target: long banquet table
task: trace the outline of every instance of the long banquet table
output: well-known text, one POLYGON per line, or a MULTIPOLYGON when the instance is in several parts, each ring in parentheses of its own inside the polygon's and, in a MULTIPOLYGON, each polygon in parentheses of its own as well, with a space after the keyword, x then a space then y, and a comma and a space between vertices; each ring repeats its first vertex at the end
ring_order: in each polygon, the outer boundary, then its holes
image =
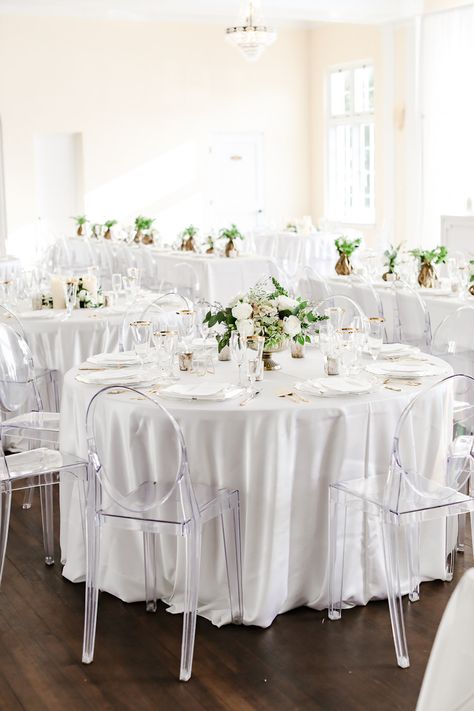
POLYGON ((287 231, 279 232, 264 232, 254 235, 253 243, 257 254, 265 255, 274 259, 277 263, 285 259, 293 260, 302 266, 310 266, 323 275, 329 274, 333 268, 334 264, 337 259, 337 253, 334 245, 334 241, 337 235, 330 233, 317 231, 305 234, 287 231))
MULTIPOLYGON (((322 360, 319 351, 309 349, 305 360, 292 360, 287 352, 277 354, 282 370, 265 374, 260 396, 243 408, 238 401, 212 402, 161 399, 183 429, 193 481, 219 487, 235 487, 240 490, 243 548, 244 623, 268 627, 278 614, 304 604, 321 610, 327 606, 328 558, 327 552, 328 484, 337 480, 361 477, 387 470, 395 426, 402 411, 414 394, 434 381, 426 378, 421 388, 403 387, 401 392, 381 388, 368 395, 336 398, 311 398, 307 405, 277 396, 281 389, 293 389, 296 380, 322 375, 322 360)), ((357 519, 349 523, 347 565, 344 598, 349 604, 363 604, 386 596, 380 540, 374 525, 357 519)), ((127 602, 144 600, 143 543, 139 533, 104 528, 100 587, 127 602)), ((130 417, 134 423, 134 437, 139 436, 139 418, 154 417, 151 404, 123 394, 112 396, 101 420, 102 440, 108 442, 107 461, 118 477, 134 478, 127 445, 130 417)), ((225 568, 218 530, 210 522, 204 535, 199 612, 218 626, 229 622, 225 568)), ((61 446, 63 450, 86 457, 85 414, 88 403, 98 388, 75 381, 76 369, 66 375, 61 406, 61 446)), ((73 582, 83 581, 85 572, 84 550, 79 490, 61 486, 61 542, 64 567, 63 574, 73 582)), ((182 611, 182 599, 173 586, 175 577, 182 582, 182 560, 179 555, 176 569, 176 542, 162 539, 160 546, 160 593, 171 603, 171 611, 182 611)), ((423 530, 422 573, 425 578, 444 578, 444 545, 440 528, 423 530)), ((215 379, 235 383, 236 369, 230 362, 218 362, 215 379)), ((157 456, 167 456, 158 433, 152 447, 157 456)), ((186 373, 182 379, 190 382, 197 377, 186 373)))

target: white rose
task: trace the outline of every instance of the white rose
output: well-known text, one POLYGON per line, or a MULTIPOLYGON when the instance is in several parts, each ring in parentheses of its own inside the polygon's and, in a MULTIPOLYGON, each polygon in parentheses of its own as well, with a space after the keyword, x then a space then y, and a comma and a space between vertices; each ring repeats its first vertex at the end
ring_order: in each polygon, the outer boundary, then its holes
POLYGON ((286 310, 293 310, 298 304, 297 300, 283 295, 278 297, 277 304, 279 311, 286 310))
POLYGON ((231 309, 245 298, 245 295, 243 293, 238 293, 229 303, 228 305, 231 309))
POLYGON ((252 306, 247 303, 241 302, 237 304, 232 308, 232 314, 237 321, 245 320, 249 319, 252 313, 252 306))
POLYGON ((291 315, 284 319, 283 330, 287 334, 292 338, 297 335, 301 332, 301 324, 298 317, 291 315))
POLYGON ((241 336, 246 337, 254 335, 254 322, 250 319, 244 319, 237 321, 236 326, 238 331, 241 336))

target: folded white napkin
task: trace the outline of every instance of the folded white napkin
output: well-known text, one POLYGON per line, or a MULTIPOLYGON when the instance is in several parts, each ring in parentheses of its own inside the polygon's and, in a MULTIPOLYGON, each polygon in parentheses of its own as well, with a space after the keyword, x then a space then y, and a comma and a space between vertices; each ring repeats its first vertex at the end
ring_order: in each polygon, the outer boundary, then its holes
POLYGON ((308 380, 297 384, 297 389, 319 395, 328 394, 340 395, 357 394, 362 394, 370 392, 373 387, 373 383, 365 378, 360 379, 354 376, 350 377, 340 376, 326 376, 328 377, 308 380))
POLYGON ((161 396, 187 399, 206 400, 222 400, 238 396, 242 391, 242 389, 232 384, 224 382, 205 382, 201 383, 178 383, 167 387, 160 390, 159 395, 161 396))

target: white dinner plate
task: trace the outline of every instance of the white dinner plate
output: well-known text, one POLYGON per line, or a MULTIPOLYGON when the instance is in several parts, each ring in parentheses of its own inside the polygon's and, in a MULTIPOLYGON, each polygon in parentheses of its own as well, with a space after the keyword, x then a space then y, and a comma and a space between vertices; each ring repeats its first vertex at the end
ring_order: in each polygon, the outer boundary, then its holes
POLYGON ((181 383, 177 383, 161 389, 158 394, 161 397, 176 399, 208 401, 222 401, 234 398, 243 395, 244 391, 242 388, 230 383, 222 382, 210 382, 208 383, 195 383, 191 384, 181 383))
POLYGON ((400 379, 409 379, 423 377, 428 377, 442 374, 447 370, 443 367, 433 363, 418 362, 409 362, 400 362, 380 363, 375 362, 366 366, 366 370, 370 373, 375 375, 400 379))
MULTIPOLYGON (((138 366, 140 362, 134 351, 123 351, 125 352, 103 353, 90 356, 87 360, 88 363, 95 365, 106 367, 111 367, 138 366)), ((152 362, 151 356, 148 356, 145 362, 152 362)))
POLYGON ((403 357, 409 357, 416 356, 420 353, 420 349, 416 347, 405 344, 388 343, 382 345, 380 353, 380 357, 385 359, 403 357))
POLYGON ((350 376, 325 376, 327 377, 318 378, 296 383, 295 388, 302 392, 320 397, 334 397, 350 395, 361 395, 369 393, 374 390, 375 384, 372 379, 366 377, 350 376))
POLYGON ((76 375, 76 380, 80 382, 101 386, 114 385, 147 386, 156 383, 160 377, 160 372, 155 369, 139 369, 125 368, 123 369, 110 369, 98 371, 79 371, 76 375))

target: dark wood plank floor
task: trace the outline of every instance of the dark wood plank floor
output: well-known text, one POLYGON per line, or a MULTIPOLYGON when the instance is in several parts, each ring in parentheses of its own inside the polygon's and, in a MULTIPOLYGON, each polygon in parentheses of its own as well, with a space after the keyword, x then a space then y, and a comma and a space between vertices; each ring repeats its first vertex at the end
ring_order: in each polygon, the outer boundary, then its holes
POLYGON ((240 710, 310 709, 326 711, 407 711, 414 709, 430 649, 442 612, 463 571, 473 564, 471 549, 458 558, 454 583, 424 583, 420 603, 406 606, 406 620, 412 666, 404 671, 396 667, 386 602, 377 602, 346 612, 341 622, 328 623, 324 613, 302 608, 279 617, 269 629, 228 627, 217 629, 203 619, 198 620, 193 676, 188 684, 177 681, 180 649, 181 616, 169 615, 161 605, 156 615, 145 614, 144 604, 125 604, 105 593, 101 597, 95 662, 88 667, 81 664, 84 585, 73 585, 62 578, 59 565, 47 569, 43 563, 38 499, 31 511, 22 511, 19 498, 14 503, 6 567, 0 599, 0 707, 2 711, 21 709, 40 711, 98 709, 129 710, 240 710))

